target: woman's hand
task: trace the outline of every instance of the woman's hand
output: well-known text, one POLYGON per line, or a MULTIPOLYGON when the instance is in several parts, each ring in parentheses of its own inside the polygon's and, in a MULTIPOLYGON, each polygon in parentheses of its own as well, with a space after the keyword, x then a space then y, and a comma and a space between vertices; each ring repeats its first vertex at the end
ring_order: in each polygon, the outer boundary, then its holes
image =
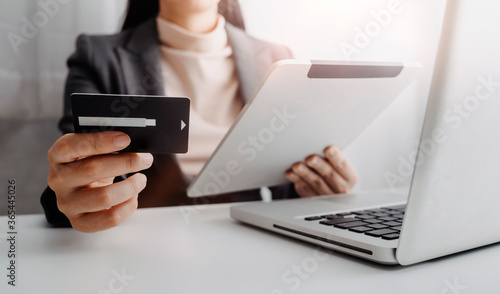
POLYGON ((290 170, 286 171, 286 178, 293 183, 297 192, 301 197, 305 197, 343 193, 349 193, 357 182, 358 177, 352 166, 348 163, 346 159, 338 148, 334 146, 330 146, 324 149, 324 157, 317 155, 312 155, 306 158, 305 163, 301 162, 295 163, 290 170))
POLYGON ((67 216, 74 229, 85 232, 95 232, 105 230, 117 226, 134 213, 138 204, 138 193, 145 188, 147 179, 145 175, 138 173, 121 182, 113 183, 115 177, 149 168, 152 164, 153 158, 151 154, 126 153, 115 154, 114 152, 121 150, 130 144, 130 138, 122 132, 101 132, 103 133, 80 134, 66 134, 56 141, 48 152, 48 157, 50 168, 48 179, 49 186, 56 193, 58 209, 67 216))

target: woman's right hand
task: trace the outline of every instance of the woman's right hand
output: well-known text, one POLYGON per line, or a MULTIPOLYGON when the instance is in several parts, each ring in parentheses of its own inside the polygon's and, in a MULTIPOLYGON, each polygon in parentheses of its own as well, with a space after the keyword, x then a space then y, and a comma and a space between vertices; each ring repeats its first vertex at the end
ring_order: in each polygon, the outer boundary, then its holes
POLYGON ((130 139, 125 133, 113 131, 96 133, 80 134, 73 133, 64 135, 55 142, 48 152, 48 159, 50 167, 48 179, 48 185, 56 193, 58 209, 67 216, 74 229, 84 232, 95 232, 105 230, 117 226, 133 214, 137 208, 139 192, 145 188, 147 180, 145 174, 137 173, 121 182, 113 183, 115 177, 135 172, 149 168, 153 162, 153 156, 148 153, 113 153, 127 147, 130 143, 130 139))

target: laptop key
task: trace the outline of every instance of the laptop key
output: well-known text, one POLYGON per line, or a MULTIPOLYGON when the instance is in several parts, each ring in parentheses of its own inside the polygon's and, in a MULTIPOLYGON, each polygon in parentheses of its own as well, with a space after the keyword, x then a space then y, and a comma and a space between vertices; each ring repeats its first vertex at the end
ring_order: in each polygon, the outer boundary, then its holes
POLYGON ((313 221, 322 219, 322 217, 320 216, 313 216, 309 217, 306 217, 305 220, 308 221, 313 221))
POLYGON ((337 213, 336 215, 344 217, 344 216, 348 216, 354 214, 351 212, 347 212, 343 213, 337 213))
POLYGON ((394 226, 400 226, 401 224, 401 223, 393 221, 390 221, 386 222, 381 223, 384 225, 393 227, 394 226))
POLYGON ((334 214, 328 214, 326 215, 321 215, 322 218, 334 218, 339 217, 334 214))
POLYGON ((401 219, 404 218, 404 214, 394 214, 390 216, 393 217, 401 219))
POLYGON ((360 226, 356 227, 350 228, 347 230, 358 233, 363 233, 365 232, 374 230, 375 229, 365 226, 360 226))
POLYGON ((352 214, 357 215, 369 214, 371 212, 365 211, 355 211, 353 212, 352 213, 352 214))
POLYGON ((387 217, 379 217, 378 219, 385 221, 392 221, 397 220, 397 218, 391 217, 385 216, 387 217))
POLYGON ((332 225, 349 222, 359 221, 359 219, 355 218, 336 218, 332 219, 329 219, 321 221, 318 223, 325 225, 332 225))
POLYGON ((370 236, 379 237, 385 235, 393 234, 395 233, 399 233, 395 230, 389 229, 379 229, 381 230, 377 230, 366 232, 365 234, 370 236))
POLYGON ((378 219, 372 218, 374 219, 365 219, 362 221, 373 224, 379 223, 382 223, 383 221, 378 219))
POLYGON ((367 214, 363 214, 359 215, 356 215, 356 218, 363 219, 372 219, 376 218, 375 216, 367 214))
POLYGON ((390 215, 386 213, 369 213, 372 215, 378 217, 387 217, 390 215))
POLYGON ((344 229, 366 225, 368 224, 366 223, 361 221, 358 221, 354 222, 349 222, 345 223, 335 224, 334 227, 344 229))
POLYGON ((391 229, 399 231, 401 231, 402 226, 398 226, 394 227, 391 227, 391 229))
POLYGON ((389 240, 393 240, 398 239, 400 235, 398 234, 400 233, 394 233, 392 234, 384 235, 383 234, 382 239, 389 240))
POLYGON ((388 228, 388 226, 387 225, 379 224, 371 224, 366 226, 374 229, 381 229, 388 228))
POLYGON ((336 214, 332 214, 328 215, 324 215, 321 217, 328 219, 343 218, 343 216, 335 215, 336 214))

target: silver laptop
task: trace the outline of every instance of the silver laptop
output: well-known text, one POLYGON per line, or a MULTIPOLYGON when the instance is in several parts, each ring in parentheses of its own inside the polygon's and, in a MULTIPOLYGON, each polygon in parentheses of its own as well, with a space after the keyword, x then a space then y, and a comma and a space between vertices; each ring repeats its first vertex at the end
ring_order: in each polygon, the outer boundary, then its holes
POLYGON ((407 265, 482 246, 500 241, 500 182, 499 178, 500 162, 500 39, 498 33, 500 18, 482 15, 489 11, 500 11, 500 1, 449 1, 430 95, 417 158, 409 195, 400 195, 380 192, 325 196, 303 199, 247 204, 231 208, 231 215, 234 219, 272 231, 380 263, 407 265))

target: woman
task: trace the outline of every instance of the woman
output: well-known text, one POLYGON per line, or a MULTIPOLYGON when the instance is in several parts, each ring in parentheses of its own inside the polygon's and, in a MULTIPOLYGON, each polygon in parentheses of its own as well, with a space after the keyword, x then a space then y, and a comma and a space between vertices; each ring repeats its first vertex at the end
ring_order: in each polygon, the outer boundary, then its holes
MULTIPOLYGON (((70 226, 83 232, 96 232, 117 226, 126 219, 139 207, 147 207, 192 204, 185 191, 187 186, 213 151, 263 77, 269 66, 280 59, 292 58, 292 54, 287 48, 258 40, 229 24, 217 13, 220 0, 132 0, 130 4, 123 32, 109 36, 79 36, 76 51, 68 61, 69 71, 65 93, 65 111, 59 127, 66 134, 56 141, 48 153, 50 168, 47 188, 41 200, 49 223, 58 226, 70 226), (192 100, 190 131, 190 151, 184 156, 127 153, 113 153, 125 148, 130 142, 130 138, 121 132, 106 132, 94 134, 73 134, 72 117, 69 96, 74 92, 83 93, 137 94, 177 96, 189 96, 192 100), (128 177, 120 175, 134 174, 128 177)), ((303 162, 295 163, 285 175, 294 185, 272 188, 274 198, 319 195, 348 192, 356 182, 356 174, 336 147, 326 147, 324 156, 312 155, 303 162)), ((261 199, 257 190, 202 199, 209 202, 256 200, 261 199)))

